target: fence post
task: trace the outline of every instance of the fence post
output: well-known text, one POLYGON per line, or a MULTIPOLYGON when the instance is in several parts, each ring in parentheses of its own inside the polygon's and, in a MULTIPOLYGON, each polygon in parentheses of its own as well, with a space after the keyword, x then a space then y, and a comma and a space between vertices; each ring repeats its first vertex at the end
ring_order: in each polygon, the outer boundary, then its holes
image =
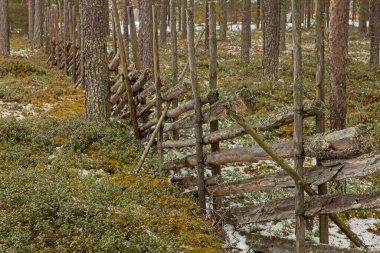
POLYGON ((130 30, 130 37, 132 48, 133 58, 135 66, 135 67, 137 70, 141 69, 141 64, 139 56, 139 51, 137 34, 136 29, 134 14, 133 10, 133 6, 128 6, 128 18, 130 30))
POLYGON ((201 214, 206 215, 206 205, 204 175, 204 165, 203 142, 202 113, 201 110, 201 102, 199 93, 197 85, 197 77, 195 57, 194 35, 194 31, 193 14, 191 9, 187 9, 187 34, 188 54, 188 58, 191 80, 192 90, 192 94, 194 102, 195 118, 195 128, 196 146, 197 168, 197 175, 198 197, 198 203, 201 210, 201 214))

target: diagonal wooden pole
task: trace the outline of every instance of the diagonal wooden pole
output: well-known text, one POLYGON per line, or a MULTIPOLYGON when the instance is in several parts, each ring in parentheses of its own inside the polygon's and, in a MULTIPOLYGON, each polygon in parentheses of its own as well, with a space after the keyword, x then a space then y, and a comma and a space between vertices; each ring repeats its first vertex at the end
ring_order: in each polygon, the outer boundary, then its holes
MULTIPOLYGON (((308 195, 311 196, 318 195, 318 193, 313 190, 306 182, 303 177, 300 176, 283 158, 276 154, 276 153, 250 125, 240 116, 234 111, 228 107, 227 109, 228 113, 240 126, 244 128, 247 133, 251 135, 254 140, 258 143, 261 148, 271 156, 273 160, 293 178, 293 180, 302 186, 308 195)), ((366 248, 366 247, 362 240, 335 214, 329 214, 329 217, 342 231, 356 246, 366 248)))

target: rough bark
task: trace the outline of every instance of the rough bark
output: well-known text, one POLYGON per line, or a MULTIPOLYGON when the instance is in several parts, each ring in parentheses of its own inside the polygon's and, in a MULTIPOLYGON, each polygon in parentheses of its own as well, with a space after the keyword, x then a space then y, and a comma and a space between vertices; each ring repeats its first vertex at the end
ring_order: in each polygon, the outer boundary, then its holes
MULTIPOLYGON (((170 26, 171 34, 170 32, 171 40, 171 58, 172 76, 172 80, 174 84, 178 83, 179 78, 178 77, 178 61, 177 32, 176 16, 175 9, 175 0, 170 0, 170 26)), ((178 141, 179 137, 179 131, 175 130, 174 132, 173 130, 173 139, 178 141)), ((178 99, 174 99, 173 103, 173 107, 176 108, 178 107, 178 99)), ((184 26, 182 30, 184 30, 186 26, 186 19, 185 22, 184 26)), ((187 4, 187 0, 183 1, 187 4)), ((186 28, 186 33, 187 33, 187 29, 186 28)), ((187 34, 185 34, 185 38, 186 36, 187 34)))
POLYGON ((286 32, 287 14, 287 1, 285 0, 280 0, 280 39, 280 49, 284 51, 285 49, 286 51, 286 32))
POLYGON ((141 69, 142 67, 141 59, 139 54, 140 50, 139 47, 137 34, 134 15, 134 10, 133 6, 129 6, 128 9, 128 18, 129 24, 132 49, 133 58, 136 70, 137 69, 141 69))
MULTIPOLYGON (((281 126, 289 124, 293 122, 294 114, 293 108, 288 107, 282 110, 273 113, 273 114, 263 118, 259 118, 251 122, 251 126, 261 131, 273 130, 281 126)), ((208 144, 234 138, 238 136, 246 134, 243 128, 237 125, 227 128, 221 129, 213 133, 207 134, 204 136, 203 143, 208 144)), ((304 117, 309 117, 314 116, 322 111, 323 111, 323 106, 320 102, 316 101, 309 101, 304 103, 303 109, 304 117)), ((195 146, 195 141, 194 137, 189 139, 180 141, 167 141, 163 143, 163 147, 168 148, 178 148, 191 146, 195 146)))
POLYGON ((153 66, 153 27, 152 12, 152 8, 153 0, 145 0, 140 2, 140 28, 139 37, 140 43, 139 48, 141 52, 141 60, 143 69, 149 68, 150 70, 153 66))
MULTIPOLYGON (((380 191, 368 194, 336 194, 310 197, 305 203, 305 217, 312 217, 321 214, 329 214, 354 210, 362 210, 375 209, 380 207, 380 191)), ((294 198, 288 198, 270 202, 260 205, 249 207, 245 207, 233 208, 229 210, 229 216, 232 222, 238 224, 245 224, 257 222, 263 222, 273 220, 291 219, 294 218, 295 207, 294 206, 294 198)))
POLYGON ((28 37, 30 41, 33 41, 34 31, 34 20, 35 4, 35 0, 28 0, 28 37))
POLYGON ((241 58, 240 56, 241 61, 245 63, 249 63, 250 59, 251 38, 251 0, 242 0, 241 5, 242 20, 241 41, 241 58))
POLYGON ((379 64, 379 52, 380 46, 379 48, 380 34, 380 0, 371 0, 370 3, 370 9, 371 13, 370 18, 370 42, 371 40, 370 49, 370 65, 374 66, 378 66, 379 64))
POLYGON ((128 13, 128 7, 130 4, 129 0, 122 0, 122 13, 121 11, 122 18, 123 36, 124 40, 125 50, 127 61, 129 64, 129 56, 130 52, 129 41, 130 41, 129 36, 129 27, 128 22, 129 24, 128 13))
POLYGON ((35 6, 34 25, 34 30, 33 43, 33 47, 34 49, 38 49, 42 47, 42 43, 43 39, 42 34, 43 19, 42 10, 43 0, 35 0, 35 6))
POLYGON ((169 0, 161 0, 161 4, 160 21, 160 41, 161 45, 166 45, 167 41, 167 18, 168 14, 169 0))
POLYGON ((84 65, 84 74, 86 94, 85 98, 86 118, 90 120, 106 120, 110 117, 111 111, 109 100, 110 98, 109 84, 108 61, 107 53, 106 49, 108 32, 108 2, 101 0, 82 0, 83 16, 83 35, 84 45, 83 49, 84 65))
MULTIPOLYGON (((369 135, 369 129, 363 125, 358 125, 358 126, 339 131, 323 134, 319 134, 306 138, 304 142, 305 156, 314 157, 322 159, 335 159, 348 158, 360 155, 363 151, 364 144, 368 141, 369 135)), ((260 147, 244 147, 242 148, 236 148, 224 151, 212 153, 206 155, 205 164, 212 165, 220 165, 229 163, 250 162, 256 162, 260 160, 270 159, 267 153, 260 147)), ((165 166, 167 170, 177 170, 186 167, 194 167, 196 164, 196 160, 194 156, 189 156, 185 158, 173 161, 167 162, 165 166)), ((293 142, 285 142, 281 143, 273 144, 271 146, 281 157, 290 158, 294 156, 293 146, 293 142)))
POLYGON ((186 38, 187 34, 186 16, 187 2, 187 0, 179 0, 181 1, 180 5, 181 3, 181 36, 184 40, 186 38))
POLYGON ((359 15, 359 31, 363 33, 366 33, 367 31, 367 22, 369 18, 369 0, 360 0, 359 15))
POLYGON ((64 21, 63 22, 63 30, 64 38, 63 36, 64 43, 68 43, 66 42, 70 41, 70 24, 69 13, 70 9, 69 4, 69 0, 64 0, 63 13, 64 11, 63 17, 64 21))
POLYGON ((9 33, 9 25, 8 6, 8 0, 1 0, 0 3, 0 56, 8 56, 10 52, 9 33))
POLYGON ((264 77, 269 79, 273 79, 277 76, 279 61, 279 49, 280 25, 279 0, 272 0, 268 1, 262 1, 264 18, 263 21, 263 49, 264 53, 263 58, 263 63, 264 77))
POLYGON ((227 36, 227 0, 220 0, 220 18, 219 22, 220 28, 220 40, 226 40, 227 36))
POLYGON ((330 125, 333 130, 339 130, 345 128, 346 110, 346 85, 345 62, 345 29, 346 21, 345 6, 346 0, 332 0, 330 4, 330 30, 329 37, 330 59, 330 125))
MULTIPOLYGON (((355 177, 360 177, 374 174, 380 172, 380 157, 379 153, 374 155, 364 155, 357 158, 346 160, 340 160, 323 163, 319 166, 309 168, 305 168, 305 180, 308 184, 317 186, 327 182, 344 180, 345 179, 355 177)), ((213 186, 209 186, 207 189, 210 194, 219 196, 257 191, 263 191, 278 188, 283 188, 294 187, 294 181, 286 172, 279 172, 281 173, 276 173, 261 175, 246 179, 224 184, 216 185, 217 183, 216 179, 208 179, 209 185, 214 184, 213 186)), ((188 179, 183 181, 192 185, 190 179, 188 179)))
MULTIPOLYGON (((294 240, 270 236, 269 237, 256 234, 247 234, 248 241, 248 245, 254 250, 258 252, 273 253, 289 253, 293 252, 296 244, 294 240)), ((311 253, 363 253, 367 251, 358 249, 347 249, 339 248, 325 244, 318 244, 308 241, 305 244, 306 252, 311 253)))

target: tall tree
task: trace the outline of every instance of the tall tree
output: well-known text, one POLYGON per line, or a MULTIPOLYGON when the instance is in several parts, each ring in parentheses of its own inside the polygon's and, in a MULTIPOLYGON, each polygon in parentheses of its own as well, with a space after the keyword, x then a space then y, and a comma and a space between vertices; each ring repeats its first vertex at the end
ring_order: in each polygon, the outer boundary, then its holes
POLYGON ((277 76, 279 61, 279 43, 280 29, 280 25, 279 18, 280 20, 279 5, 279 0, 270 0, 266 1, 262 1, 264 18, 263 23, 263 32, 264 42, 263 48, 264 50, 263 61, 264 77, 271 79, 277 76))
POLYGON ((129 26, 128 11, 128 7, 130 4, 129 0, 122 0, 122 18, 124 42, 125 46, 125 50, 126 58, 127 62, 129 62, 129 51, 130 53, 129 46, 129 40, 130 42, 129 35, 129 26))
POLYGON ((28 3, 28 37, 30 41, 33 41, 34 29, 34 20, 35 4, 35 0, 29 0, 28 3))
POLYGON ((64 0, 63 13, 64 24, 63 29, 64 37, 63 39, 66 44, 70 39, 70 22, 69 17, 70 7, 69 0, 64 0))
POLYGON ((208 50, 209 48, 209 3, 208 5, 209 1, 207 0, 205 0, 205 49, 208 50))
POLYGON ((187 1, 188 0, 181 0, 181 13, 182 11, 181 18, 182 16, 181 23, 181 36, 184 40, 187 36, 187 30, 186 17, 187 1))
POLYGON ((330 61, 330 108, 330 122, 332 130, 340 130, 345 127, 346 111, 346 84, 345 61, 345 36, 346 14, 346 0, 332 0, 330 3, 330 21, 329 25, 330 29, 329 35, 330 61))
POLYGON ((160 42, 162 45, 166 45, 167 41, 167 18, 168 14, 169 0, 161 0, 161 4, 160 23, 160 42))
POLYGON ((370 17, 370 42, 371 40, 370 49, 370 65, 374 65, 375 66, 379 65, 379 51, 380 29, 380 0, 371 0, 370 8, 371 12, 370 17))
POLYGON ((139 36, 141 57, 142 67, 145 69, 151 69, 153 65, 153 29, 152 8, 153 0, 145 0, 143 1, 139 1, 140 7, 139 5, 140 29, 139 36))
POLYGON ((9 43, 9 24, 8 5, 8 0, 0 0, 0 55, 6 56, 9 55, 10 48, 9 43))
POLYGON ((250 58, 251 38, 251 0, 242 0, 241 5, 242 20, 241 41, 241 57, 240 57, 242 62, 249 63, 250 58))
POLYGON ((109 78, 107 52, 108 22, 109 18, 108 13, 108 1, 100 0, 82 0, 83 16, 83 34, 84 46, 83 50, 84 64, 84 79, 86 80, 85 87, 86 92, 85 99, 85 104, 86 118, 92 120, 103 121, 109 119, 111 112, 110 101, 109 78))
POLYGON ((220 28, 220 40, 226 40, 227 36, 227 0, 220 0, 220 18, 219 22, 220 28))
POLYGON ((262 1, 258 0, 256 2, 256 25, 258 30, 260 28, 261 18, 261 11, 262 7, 261 2, 262 1))
POLYGON ((282 50, 286 50, 286 32, 287 14, 287 1, 285 0, 280 0, 280 49, 282 50))
POLYGON ((359 15, 359 28, 360 32, 364 33, 367 32, 367 23, 369 16, 369 0, 360 0, 359 15))
POLYGON ((33 46, 34 49, 38 49, 42 47, 42 42, 43 36, 42 38, 43 19, 43 15, 42 10, 43 0, 35 0, 35 7, 34 26, 33 46))

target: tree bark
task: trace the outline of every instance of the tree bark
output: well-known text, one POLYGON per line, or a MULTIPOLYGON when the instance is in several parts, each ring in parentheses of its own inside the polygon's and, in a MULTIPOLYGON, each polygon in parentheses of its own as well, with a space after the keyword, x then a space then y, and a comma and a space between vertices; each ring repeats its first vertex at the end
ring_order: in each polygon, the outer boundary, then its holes
POLYGON ((101 121, 108 120, 111 114, 109 82, 108 63, 107 51, 106 51, 108 32, 108 2, 101 0, 82 0, 83 16, 82 15, 84 29, 83 32, 84 47, 82 52, 84 57, 84 78, 86 81, 85 86, 86 94, 85 98, 86 118, 90 120, 94 120, 101 121))
POLYGON ((346 0, 332 0, 330 4, 330 30, 329 37, 330 59, 330 89, 331 87, 330 96, 330 121, 331 129, 338 130, 345 128, 346 110, 346 84, 345 61, 345 46, 346 48, 345 39, 346 13, 345 12, 346 0))
MULTIPOLYGON (((171 40, 171 61, 173 84, 177 84, 178 82, 178 60, 177 39, 177 28, 175 6, 175 0, 170 0, 170 26, 171 34, 170 32, 171 40)), ((173 139, 178 141, 179 137, 179 132, 180 131, 177 130, 173 131, 173 139)), ((173 106, 174 108, 178 107, 178 99, 173 100, 173 106)), ((186 27, 186 19, 185 22, 184 27, 186 27)), ((187 0, 184 1, 187 3, 187 0)), ((186 37, 187 33, 185 36, 186 37)))
POLYGON ((143 69, 151 69, 153 66, 153 27, 152 12, 152 8, 153 0, 145 0, 140 2, 140 30, 139 35, 140 43, 141 59, 143 69))
POLYGON ((280 48, 282 51, 286 50, 286 33, 287 15, 287 1, 285 0, 280 0, 280 39, 280 48))
POLYGON ((250 59, 251 38, 251 0, 242 0, 241 5, 242 20, 241 41, 241 58, 240 56, 241 61, 245 63, 249 63, 250 59))
POLYGON ((220 27, 220 40, 225 41, 227 37, 227 0, 220 0, 220 19, 219 23, 220 27))
POLYGON ((366 33, 367 31, 367 22, 369 18, 369 0, 360 0, 359 15, 359 31, 363 33, 366 33))
POLYGON ((33 41, 34 31, 34 20, 35 4, 35 0, 28 0, 28 37, 30 41, 33 41))
POLYGON ((42 34, 42 29, 43 21, 42 23, 43 18, 42 11, 43 0, 35 0, 35 6, 34 25, 34 30, 33 43, 33 47, 34 49, 38 49, 42 47, 42 43, 43 39, 42 34))
POLYGON ((64 44, 68 43, 70 40, 70 32, 69 9, 70 9, 69 4, 69 0, 64 0, 64 4, 63 8, 64 16, 63 14, 64 19, 63 26, 63 32, 64 36, 63 41, 64 39, 64 44))
POLYGON ((379 64, 379 54, 380 26, 380 0, 371 0, 370 5, 371 14, 370 17, 370 42, 371 40, 370 49, 370 65, 374 66, 378 66, 379 64))
POLYGON ((0 56, 8 56, 10 53, 9 32, 9 25, 8 6, 8 0, 0 0, 0 56))
POLYGON ((279 0, 271 0, 267 1, 262 1, 264 18, 263 27, 263 38, 264 36, 263 45, 263 49, 264 53, 263 57, 263 61, 264 77, 268 79, 273 79, 277 77, 278 68, 279 62, 279 51, 280 25, 279 18, 280 20, 279 5, 279 0))
POLYGON ((169 0, 161 0, 161 4, 160 21, 160 44, 162 45, 166 45, 167 41, 167 18, 168 14, 169 0))
POLYGON ((129 38, 129 29, 128 8, 129 4, 130 6, 129 0, 123 0, 122 3, 122 15, 123 33, 125 49, 126 59, 129 64, 129 58, 130 50, 129 43, 130 39, 129 38))
POLYGON ((181 37, 184 39, 186 39, 187 34, 186 15, 187 4, 187 0, 180 0, 181 2, 181 33, 181 37))

